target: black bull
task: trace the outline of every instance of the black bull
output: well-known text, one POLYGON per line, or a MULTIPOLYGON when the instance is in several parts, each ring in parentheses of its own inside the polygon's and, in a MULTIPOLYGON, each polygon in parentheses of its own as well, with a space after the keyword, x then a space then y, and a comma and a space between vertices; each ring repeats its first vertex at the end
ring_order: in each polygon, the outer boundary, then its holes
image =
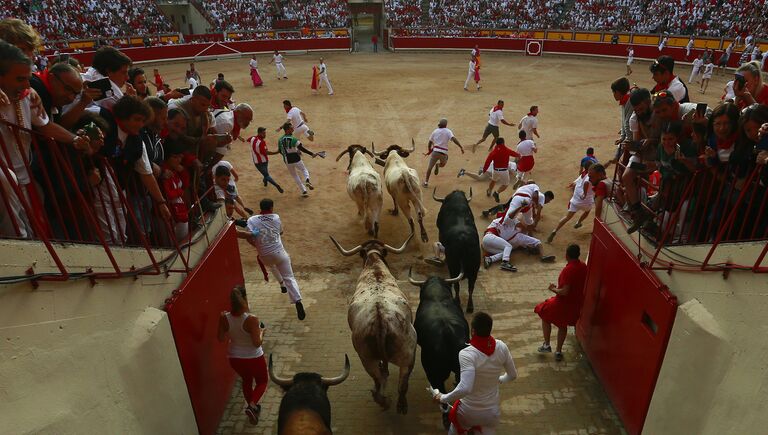
POLYGON ((270 354, 268 369, 271 380, 283 388, 286 392, 280 403, 278 422, 278 435, 331 434, 331 406, 327 395, 328 387, 342 383, 348 377, 350 370, 350 362, 346 354, 343 374, 333 378, 326 378, 316 373, 300 372, 289 378, 283 378, 274 373, 272 359, 270 354))
MULTIPOLYGON (((433 198, 442 204, 437 217, 437 226, 439 233, 439 240, 445 249, 445 260, 451 276, 456 276, 463 272, 464 276, 468 282, 468 299, 466 313, 474 312, 473 298, 472 298, 481 260, 480 240, 469 203, 473 194, 470 187, 470 194, 468 199, 463 191, 454 191, 443 198, 437 198, 433 191, 433 198)), ((456 303, 460 306, 459 281, 454 284, 456 303)))
POLYGON ((458 356, 460 351, 468 345, 470 332, 468 324, 460 307, 456 305, 452 297, 450 286, 452 282, 460 280, 462 276, 446 280, 433 276, 424 281, 417 281, 411 278, 409 273, 409 282, 420 287, 420 300, 415 319, 414 326, 417 332, 418 344, 421 348, 421 362, 429 382, 432 387, 446 394, 445 381, 452 371, 458 382, 460 371, 458 356))

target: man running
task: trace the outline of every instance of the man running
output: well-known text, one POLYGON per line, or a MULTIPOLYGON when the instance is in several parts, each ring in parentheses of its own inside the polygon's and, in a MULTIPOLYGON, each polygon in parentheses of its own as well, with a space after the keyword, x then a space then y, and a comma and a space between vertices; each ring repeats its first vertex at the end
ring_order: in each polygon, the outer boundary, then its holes
POLYGON ((270 183, 282 194, 284 191, 280 185, 270 176, 268 168, 269 160, 268 155, 273 154, 279 154, 279 151, 270 152, 267 147, 266 140, 266 128, 262 127, 258 127, 256 136, 252 136, 246 140, 250 143, 253 162, 256 168, 263 177, 263 183, 266 188, 270 183))
POLYGON ((302 197, 308 197, 307 188, 314 191, 314 187, 310 181, 309 171, 304 164, 301 158, 301 152, 306 153, 314 158, 318 156, 325 158, 325 152, 315 153, 305 148, 301 142, 293 135, 294 130, 290 123, 285 123, 282 128, 285 134, 278 140, 278 151, 283 157, 283 159, 287 166, 289 174, 293 177, 297 185, 302 192, 302 197))
POLYGON ((434 166, 434 174, 437 175, 440 167, 444 167, 447 163, 448 159, 448 148, 449 142, 454 142, 460 149, 463 155, 464 151, 462 146, 451 130, 447 128, 448 120, 444 118, 439 120, 438 127, 432 133, 429 138, 427 155, 429 156, 429 161, 423 186, 428 187, 429 179, 434 166))
POLYGON ((270 64, 275 63, 276 69, 277 79, 280 80, 281 78, 288 79, 286 70, 283 64, 283 55, 277 50, 275 50, 273 56, 272 61, 271 59, 270 64))
POLYGON ((449 414, 450 426, 449 435, 464 434, 468 429, 484 435, 495 435, 501 412, 500 407, 499 385, 517 379, 517 372, 513 359, 507 346, 503 341, 494 339, 491 335, 493 321, 490 315, 480 311, 474 315, 471 324, 472 337, 469 346, 459 352, 460 374, 460 382, 452 392, 444 394, 432 389, 434 401, 452 406, 449 414))
POLYGON ((494 169, 488 188, 486 192, 487 196, 493 196, 497 203, 500 201, 499 194, 507 188, 510 182, 509 165, 510 157, 521 157, 518 153, 506 147, 504 139, 500 137, 496 139, 496 145, 487 157, 483 169, 484 173, 493 163, 494 169), (498 191, 494 191, 494 188, 497 183, 501 186, 498 191))
POLYGON ((281 237, 283 230, 279 215, 273 212, 273 200, 263 198, 260 202, 260 213, 249 218, 246 223, 249 232, 238 231, 238 238, 246 239, 249 243, 255 247, 258 253, 258 261, 269 267, 279 284, 283 293, 288 293, 292 304, 295 304, 298 319, 303 321, 306 315, 302 302, 302 298, 298 284, 294 276, 289 255, 286 251, 282 242, 281 237))
POLYGON ((499 100, 496 105, 490 110, 488 124, 487 124, 482 137, 478 142, 473 145, 472 151, 475 152, 476 147, 480 144, 485 142, 489 135, 493 135, 494 141, 489 148, 489 152, 493 147, 500 134, 499 131, 499 123, 502 123, 508 126, 514 127, 514 125, 506 121, 503 114, 504 100, 499 100))
MULTIPOLYGON (((285 112, 287 113, 287 121, 291 124, 297 138, 300 140, 305 133, 310 141, 314 141, 314 133, 307 124, 307 118, 304 112, 297 107, 292 105, 291 101, 285 99, 283 102, 285 112)), ((282 126, 275 131, 278 132, 284 127, 282 126)))

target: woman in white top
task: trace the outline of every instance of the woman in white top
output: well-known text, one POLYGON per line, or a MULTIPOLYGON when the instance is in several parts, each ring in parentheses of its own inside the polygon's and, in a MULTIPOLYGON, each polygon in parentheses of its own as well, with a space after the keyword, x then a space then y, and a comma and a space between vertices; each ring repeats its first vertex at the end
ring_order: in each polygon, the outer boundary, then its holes
POLYGON ((268 373, 262 345, 264 330, 257 317, 250 313, 244 286, 238 285, 233 288, 230 295, 231 311, 221 313, 219 321, 218 339, 223 342, 229 336, 229 363, 242 379, 242 390, 247 404, 245 412, 252 424, 258 424, 261 407, 258 403, 265 392, 268 382, 268 373))

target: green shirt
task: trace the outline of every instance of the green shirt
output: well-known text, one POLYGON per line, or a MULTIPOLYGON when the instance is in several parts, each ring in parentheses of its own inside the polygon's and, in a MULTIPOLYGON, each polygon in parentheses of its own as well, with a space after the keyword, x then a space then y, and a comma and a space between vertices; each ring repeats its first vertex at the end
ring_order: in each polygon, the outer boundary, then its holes
POLYGON ((283 135, 278 141, 278 150, 281 154, 285 163, 296 163, 301 160, 299 146, 301 146, 301 143, 298 139, 291 135, 283 135))

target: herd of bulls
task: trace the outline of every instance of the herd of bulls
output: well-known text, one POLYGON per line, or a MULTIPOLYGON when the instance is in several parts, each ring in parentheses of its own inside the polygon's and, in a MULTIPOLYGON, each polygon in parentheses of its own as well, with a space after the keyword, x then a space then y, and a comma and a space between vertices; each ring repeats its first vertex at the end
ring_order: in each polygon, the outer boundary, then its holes
MULTIPOLYGON (((408 408, 406 396, 409 378, 415 364, 416 346, 421 346, 421 361, 430 385, 446 393, 445 382, 452 372, 458 382, 459 374, 458 354, 470 339, 470 330, 461 308, 458 283, 465 278, 468 282, 467 313, 474 311, 472 296, 481 261, 480 240, 469 204, 472 196, 471 190, 468 198, 463 191, 454 191, 444 198, 432 197, 441 204, 437 219, 439 239, 445 250, 445 261, 452 278, 444 279, 434 276, 422 281, 414 280, 409 270, 409 283, 420 287, 420 300, 415 319, 407 297, 399 287, 386 262, 386 254, 402 254, 414 235, 415 225, 411 210, 415 210, 423 242, 429 241, 423 224, 424 210, 418 174, 404 162, 416 148, 406 149, 393 144, 380 154, 361 145, 351 145, 336 158, 337 162, 347 153, 349 157, 347 191, 356 204, 366 229, 373 239, 351 249, 345 249, 331 236, 331 240, 343 256, 360 255, 364 261, 348 311, 348 323, 351 330, 353 345, 365 370, 374 381, 373 400, 383 408, 388 408, 390 404, 385 392, 389 363, 399 366, 397 412, 405 414, 408 408), (378 240, 379 218, 383 203, 382 180, 365 155, 373 157, 376 163, 384 166, 384 183, 394 202, 393 215, 401 211, 410 224, 410 234, 400 247, 393 247, 378 240)), ((331 434, 330 405, 326 389, 343 381, 349 375, 349 361, 346 357, 344 373, 339 377, 327 379, 315 373, 300 373, 289 379, 280 378, 274 373, 270 356, 269 370, 271 379, 287 391, 281 403, 278 424, 278 434, 331 434)))

